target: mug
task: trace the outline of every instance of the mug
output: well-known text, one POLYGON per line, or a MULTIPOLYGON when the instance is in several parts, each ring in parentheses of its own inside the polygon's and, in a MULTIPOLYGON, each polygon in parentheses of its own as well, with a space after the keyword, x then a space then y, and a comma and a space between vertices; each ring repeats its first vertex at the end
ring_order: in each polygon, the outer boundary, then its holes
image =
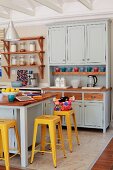
POLYGON ((61 70, 62 72, 66 72, 66 68, 64 67, 62 67, 61 70))
POLYGON ((58 67, 56 67, 55 70, 56 72, 60 72, 60 68, 58 67))
POLYGON ((80 67, 79 71, 80 69, 80 72, 84 72, 85 71, 85 67, 80 67))
POLYGON ((100 71, 99 70, 99 68, 98 67, 94 67, 93 71, 96 72, 100 71))
POLYGON ((105 72, 106 71, 106 67, 100 67, 99 70, 101 72, 105 72))
POLYGON ((76 66, 74 69, 74 72, 78 72, 79 70, 78 66, 77 68, 76 66))
POLYGON ((92 67, 87 67, 87 72, 91 72, 92 71, 92 67))
POLYGON ((15 98, 15 95, 8 95, 8 100, 9 102, 13 102, 15 98))
POLYGON ((68 72, 72 72, 73 70, 73 68, 72 67, 68 67, 67 70, 68 72))

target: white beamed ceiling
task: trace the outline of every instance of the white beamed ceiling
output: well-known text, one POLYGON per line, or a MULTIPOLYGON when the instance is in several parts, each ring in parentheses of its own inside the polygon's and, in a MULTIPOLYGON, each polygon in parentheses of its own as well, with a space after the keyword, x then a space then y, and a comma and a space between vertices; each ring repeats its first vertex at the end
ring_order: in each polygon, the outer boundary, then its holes
POLYGON ((73 19, 80 19, 87 18, 85 19, 92 18, 113 18, 113 0, 0 0, 0 25, 4 25, 8 23, 10 19, 14 21, 15 23, 22 24, 37 23, 41 24, 42 23, 48 23, 57 21, 63 21, 73 19))

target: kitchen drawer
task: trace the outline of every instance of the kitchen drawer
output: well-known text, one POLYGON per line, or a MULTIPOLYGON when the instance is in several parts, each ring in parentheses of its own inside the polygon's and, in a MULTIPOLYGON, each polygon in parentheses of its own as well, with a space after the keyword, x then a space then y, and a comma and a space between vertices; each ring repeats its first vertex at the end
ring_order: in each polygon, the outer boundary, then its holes
POLYGON ((78 100, 82 100, 82 93, 72 93, 66 92, 65 91, 64 96, 70 97, 75 96, 75 99, 78 100))
POLYGON ((102 101, 103 99, 103 94, 99 93, 85 93, 84 96, 84 100, 91 100, 102 101))

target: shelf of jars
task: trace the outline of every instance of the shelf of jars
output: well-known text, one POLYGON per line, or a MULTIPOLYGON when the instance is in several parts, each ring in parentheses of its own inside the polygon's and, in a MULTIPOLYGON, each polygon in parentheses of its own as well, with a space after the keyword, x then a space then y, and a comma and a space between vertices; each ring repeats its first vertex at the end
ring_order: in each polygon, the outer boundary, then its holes
POLYGON ((17 42, 12 42, 1 40, 4 43, 5 51, 4 51, 1 53, 4 57, 7 63, 7 65, 1 67, 5 68, 4 69, 8 77, 9 78, 10 78, 11 70, 11 68, 26 67, 37 67, 39 71, 40 75, 40 76, 43 80, 44 76, 44 66, 45 68, 44 61, 44 55, 45 51, 43 49, 44 39, 46 39, 42 36, 37 36, 39 37, 26 37, 22 38, 17 42), (40 63, 37 64, 35 56, 32 55, 36 53, 39 58, 40 63), (18 57, 20 61, 18 63, 16 54, 21 55, 21 56, 18 57), (29 64, 25 61, 26 57, 30 62, 30 64, 29 64), (30 58, 28 58, 27 54, 31 54, 30 58), (26 47, 27 45, 27 49, 26 47), (22 56, 23 55, 25 56, 22 56))
POLYGON ((83 76, 88 75, 104 75, 102 76, 106 75, 106 72, 52 72, 52 75, 85 75, 83 76))

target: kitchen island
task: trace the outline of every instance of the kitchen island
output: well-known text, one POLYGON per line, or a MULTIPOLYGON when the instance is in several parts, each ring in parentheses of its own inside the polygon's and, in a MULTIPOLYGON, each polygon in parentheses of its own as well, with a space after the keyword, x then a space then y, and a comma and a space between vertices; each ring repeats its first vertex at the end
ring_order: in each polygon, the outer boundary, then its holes
POLYGON ((28 146, 32 144, 33 128, 34 121, 35 117, 39 115, 44 113, 43 110, 43 104, 48 101, 52 100, 57 94, 58 93, 45 93, 47 94, 42 94, 42 97, 37 100, 28 101, 20 102, 16 100, 13 102, 8 102, 7 98, 1 97, 0 100, 0 118, 3 118, 16 119, 18 124, 20 127, 20 131, 21 149, 21 167, 27 167, 28 165, 28 146), (28 143, 29 139, 30 141, 28 145, 28 143))

